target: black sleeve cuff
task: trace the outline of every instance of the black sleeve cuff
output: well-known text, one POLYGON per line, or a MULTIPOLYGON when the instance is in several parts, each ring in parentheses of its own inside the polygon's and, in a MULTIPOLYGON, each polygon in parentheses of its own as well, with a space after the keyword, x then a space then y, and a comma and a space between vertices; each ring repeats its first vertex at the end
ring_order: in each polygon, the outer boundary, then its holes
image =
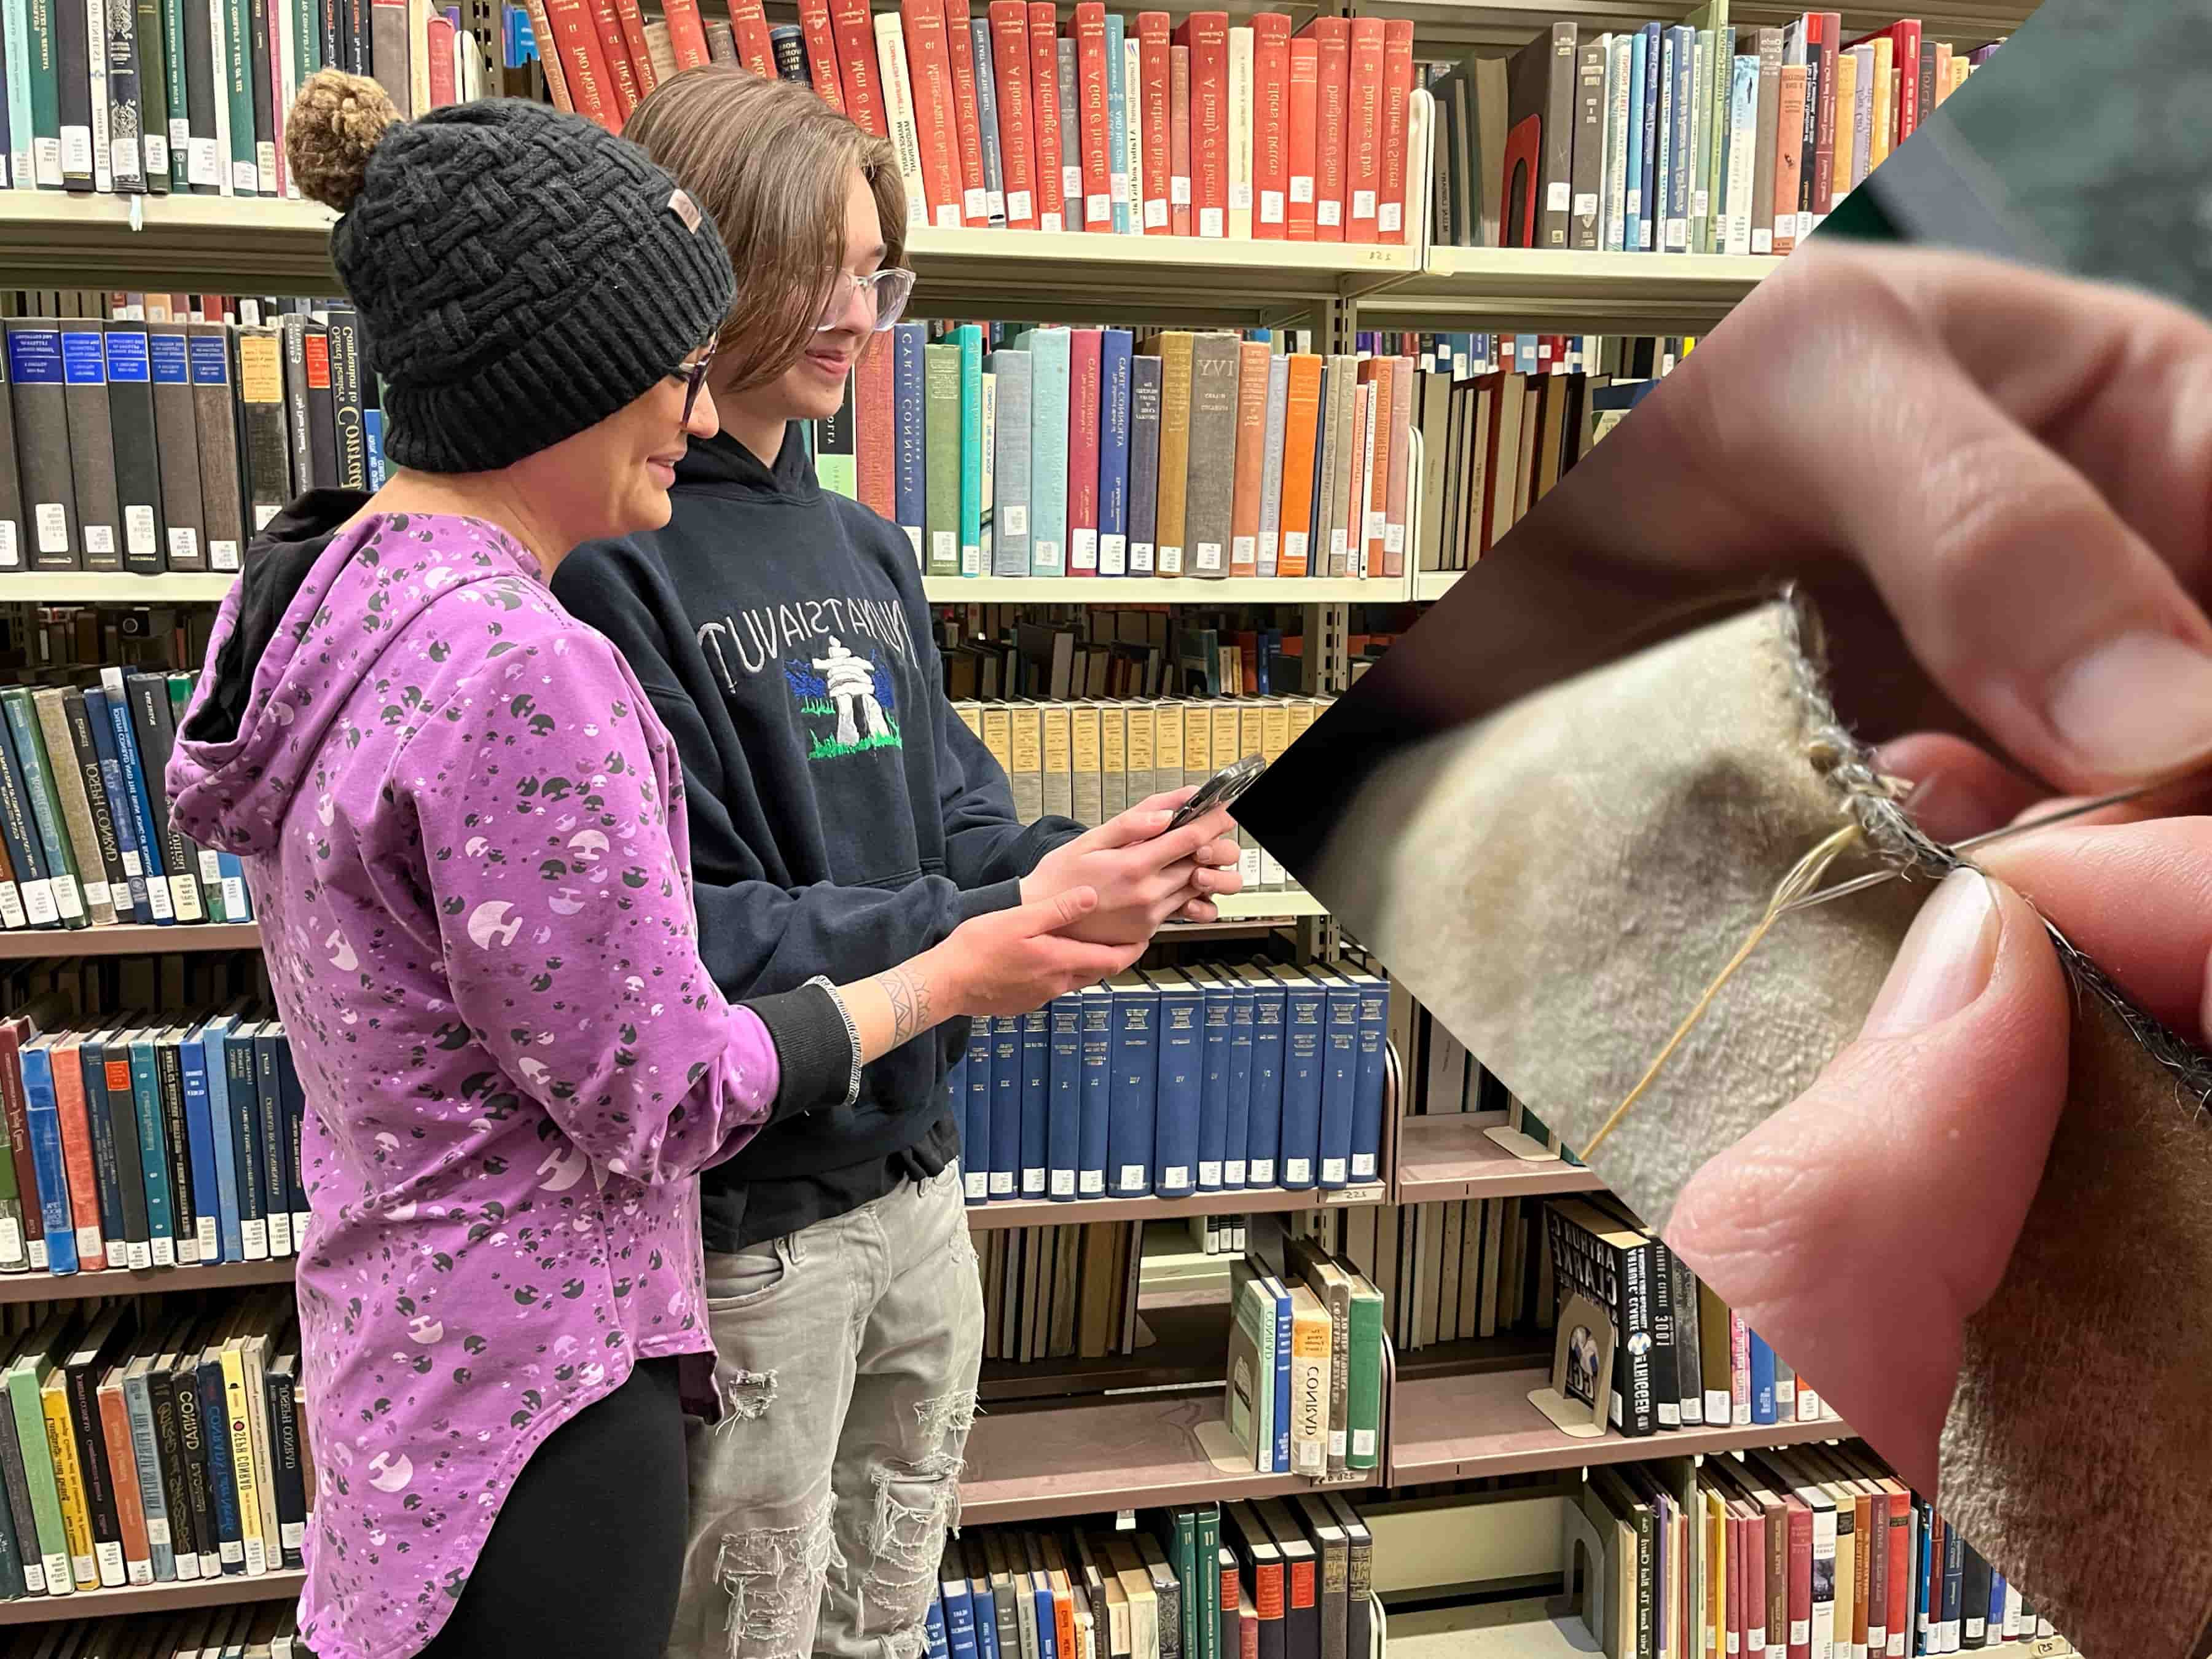
POLYGON ((814 1109, 840 1105, 848 1098, 854 1056, 850 1034, 830 993, 819 985, 804 985, 792 991, 748 1000, 744 1005, 763 1022, 777 1052, 780 1085, 769 1121, 778 1122, 814 1109))

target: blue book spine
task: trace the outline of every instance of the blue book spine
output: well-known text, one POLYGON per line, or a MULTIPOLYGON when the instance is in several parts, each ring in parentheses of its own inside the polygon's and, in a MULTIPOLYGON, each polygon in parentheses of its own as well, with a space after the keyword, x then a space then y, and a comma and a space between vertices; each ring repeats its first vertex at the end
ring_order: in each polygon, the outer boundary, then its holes
POLYGON ((1049 1160, 1051 1011, 1048 1006, 1020 1017, 1020 1195, 1024 1199, 1045 1199, 1048 1194, 1049 1160))
POLYGON ((362 410, 364 452, 368 488, 371 492, 381 488, 386 480, 387 470, 384 447, 385 432, 385 415, 380 407, 362 410))
POLYGON ((1932 1638, 1929 1578, 1932 1562, 1932 1506, 1924 1501, 1915 1498, 1913 1507, 1915 1519, 1913 1600, 1915 1626, 1912 1635, 1912 1652, 1917 1656, 1931 1654, 1936 1650, 1932 1638))
POLYGON ((1329 975, 1325 984, 1316 1185, 1324 1189, 1339 1189, 1348 1184, 1358 1069, 1360 998, 1358 988, 1340 975, 1329 975))
POLYGON ((1965 1547, 1962 1534, 1947 1525, 1942 1581, 1942 1615, 1945 1652, 1959 1651, 1962 1616, 1963 1579, 1965 1547))
MULTIPOLYGON (((976 86, 983 167, 983 195, 979 214, 991 226, 1005 226, 1008 221, 1004 180, 1005 170, 998 113, 995 64, 988 17, 973 16, 969 24, 976 86)), ((970 202, 969 216, 978 216, 979 210, 970 202)))
POLYGON ((236 854, 217 850, 216 857, 227 917, 234 923, 252 920, 254 914, 251 890, 240 858, 236 854))
POLYGON ((918 560, 921 556, 925 509, 925 480, 923 349, 927 342, 927 325, 920 323, 900 323, 893 330, 894 475, 895 520, 908 537, 918 560))
POLYGON ((103 702, 125 787, 123 795, 142 854, 149 905, 157 924, 168 926, 175 918, 167 876, 155 832, 149 792, 126 701, 121 693, 119 675, 116 683, 104 685, 103 702))
POLYGON ((961 428, 960 493, 958 523, 962 576, 981 576, 983 422, 982 397, 982 331, 977 324, 961 324, 954 333, 960 354, 961 391, 960 395, 961 428))
POLYGON ((50 1273, 73 1274, 79 1271, 79 1255, 49 1050, 42 1046, 22 1049, 20 1062, 26 1099, 27 1118, 50 1273))
POLYGON ((1301 977, 1285 983, 1284 1075, 1279 1147, 1280 1185, 1286 1189, 1303 1190, 1316 1187, 1320 1150, 1323 1079, 1323 1053, 1327 1012, 1325 994, 1322 987, 1301 977))
POLYGON ((231 1016, 209 1021, 196 1036, 204 1052, 204 1073, 212 1135, 222 1259, 228 1261, 244 1261, 243 1225, 240 1199, 234 1109, 230 1097, 227 1049, 231 1016))
POLYGON ((942 1583, 942 1625, 936 1641, 946 1645, 956 1659, 977 1659, 978 1653, 972 1601, 965 1584, 945 1579, 942 1583))
POLYGON ((933 1597, 925 1617, 925 1632, 927 1648, 931 1659, 949 1659, 951 1650, 948 1641, 947 1620, 941 1601, 933 1597))
POLYGON ((1988 1645, 2001 1645, 2004 1631, 2005 1613, 2007 1596, 2007 1582, 2004 1577, 1992 1567, 1990 1589, 1988 1603, 1988 1645))
POLYGON ((1124 575, 1127 568, 1133 336, 1127 329, 1106 328, 1101 333, 1101 402, 1099 478, 1097 496, 1099 517, 1099 574, 1124 575))
POLYGON ((1158 1031, 1160 1000, 1156 990, 1141 981, 1116 981, 1113 994, 1113 1040, 1109 1109, 1108 1167, 1112 1196, 1147 1196, 1152 1191, 1155 1108, 1159 1068, 1158 1031))
POLYGON ((1203 1018, 1200 1102, 1198 1125, 1198 1189, 1201 1192, 1219 1192, 1224 1189, 1234 993, 1224 981, 1209 975, 1203 983, 1203 1018))
POLYGON ((202 1361, 195 1373, 204 1444, 208 1462, 208 1494, 219 1547, 221 1571, 225 1576, 244 1576, 246 1568, 243 1539, 228 1426, 230 1421, 221 1364, 216 1361, 202 1361))
POLYGON ((204 1048, 198 1032, 191 1032, 179 1044, 198 1259, 203 1264, 216 1261, 222 1238, 221 1206, 204 1048))
POLYGON ((1356 981, 1359 999, 1358 1067, 1354 1095, 1351 1150, 1351 1179, 1355 1184, 1379 1180, 1379 1151, 1388 1079, 1388 1035, 1389 994, 1388 981, 1378 975, 1360 975, 1356 981))
POLYGON ((86 711, 104 789, 112 810, 110 813, 120 860, 125 874, 129 910, 134 921, 154 921, 146 886, 145 872, 133 815, 127 805, 127 790, 108 713, 106 694, 94 686, 83 691, 86 711))
POLYGON ((1067 524, 1066 466, 1070 410, 1070 335, 1066 328, 1038 328, 1024 337, 1032 359, 1031 416, 1030 528, 1031 574, 1058 577, 1064 574, 1067 524))
POLYGON ((1104 1196, 1109 1133, 1114 1015, 1113 992, 1103 984, 1086 987, 1080 994, 1080 1074, 1077 1172, 1078 1196, 1087 1199, 1104 1196))
POLYGON ((1000 1652, 997 1632, 995 1595, 990 1589, 988 1578, 979 1576, 970 1580, 971 1603, 975 1627, 979 1659, 1000 1659, 1000 1652))
POLYGON ((270 1254, 268 1215, 271 1202, 265 1188, 260 1156, 261 1119, 253 1036, 246 1026, 235 1026, 227 1032, 223 1045, 226 1093, 229 1107, 234 1183, 238 1199, 244 1258, 264 1261, 270 1254))
POLYGON ((1248 1183, 1248 1158, 1253 1087, 1255 995, 1251 985, 1239 976, 1231 981, 1231 1016, 1224 1113, 1223 1185, 1225 1191, 1242 1190, 1248 1183))
POLYGON ((1163 1198, 1187 1197, 1195 1193, 1202 1091, 1204 996, 1201 989, 1178 975, 1170 975, 1158 981, 1158 1067, 1155 1115, 1154 1193, 1163 1198))
POLYGON ((141 1030, 129 1044, 134 1105, 138 1127, 152 1255, 156 1266, 175 1265, 175 1223, 169 1189, 167 1139, 161 1101, 154 1047, 150 1034, 141 1030))
POLYGON ((1019 1017, 991 1018, 991 1160, 990 1196, 994 1199, 1017 1198, 1021 1163, 1021 1037, 1019 1017))
POLYGON ((1631 36, 1631 66, 1629 70, 1626 169, 1624 188, 1624 245, 1626 251, 1638 251, 1643 247, 1644 198, 1644 172, 1642 161, 1644 136, 1641 114, 1648 79, 1646 33, 1639 29, 1631 36))
POLYGON ((1130 433, 1127 471, 1127 573, 1132 576, 1153 574, 1158 455, 1164 365, 1158 356, 1147 354, 1133 356, 1131 363, 1130 433))
POLYGON ((1274 1449, 1274 1474, 1288 1474, 1291 1469, 1291 1362, 1293 1335, 1293 1305, 1291 1298, 1278 1279, 1267 1280, 1276 1301, 1274 1449))
POLYGON ((1049 1045, 1047 1100, 1048 1196, 1055 1201, 1072 1201, 1077 1197, 1081 1157, 1082 1098, 1084 1085, 1083 1035, 1083 997, 1080 992, 1059 996, 1048 1006, 1049 1045))
POLYGON ((984 1017, 971 1019, 963 1073, 965 1144, 969 1149, 963 1166, 963 1188, 969 1203, 987 1202, 991 1194, 990 1176, 993 1165, 992 1072, 993 1036, 991 1018, 984 1017))
POLYGON ((1119 12, 1110 10, 1105 15, 1109 167, 1113 234, 1127 235, 1132 232, 1127 133, 1128 89, 1126 84, 1124 18, 1119 12))
POLYGON ((1695 83, 1696 29, 1680 24, 1670 32, 1675 38, 1673 114, 1668 206, 1668 249, 1677 252, 1690 252, 1690 228, 1695 173, 1692 121, 1695 83))
POLYGON ((1749 1334, 1749 1366, 1751 1376, 1753 1423, 1760 1425, 1775 1424, 1777 1420, 1774 1358, 1771 1348, 1754 1332, 1749 1334))
POLYGON ((1660 217, 1660 205, 1656 198, 1658 179, 1656 168, 1658 145, 1657 122, 1662 59, 1661 24, 1654 21, 1645 24, 1639 37, 1645 42, 1640 107, 1632 110, 1632 120, 1641 125, 1641 201, 1638 247, 1650 252, 1656 246, 1655 221, 1660 217))
POLYGON ((1286 994, 1280 982, 1256 973, 1250 977, 1255 1002, 1253 1053, 1248 1125, 1247 1187, 1272 1188, 1279 1183, 1286 1049, 1286 994))
POLYGON ((106 1045, 98 1033, 86 1033, 76 1051, 85 1101, 101 1221, 104 1253, 109 1268, 128 1266, 128 1242, 123 1209, 119 1166, 106 1085, 106 1045))

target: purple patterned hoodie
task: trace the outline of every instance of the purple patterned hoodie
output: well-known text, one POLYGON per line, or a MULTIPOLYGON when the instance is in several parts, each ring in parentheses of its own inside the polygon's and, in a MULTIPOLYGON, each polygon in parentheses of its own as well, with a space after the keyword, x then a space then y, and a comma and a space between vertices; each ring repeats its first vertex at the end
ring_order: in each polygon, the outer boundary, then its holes
MULTIPOLYGON (((664 730, 616 650, 553 600, 532 556, 497 528, 459 516, 378 515, 340 529, 313 559, 256 662, 240 720, 202 720, 207 675, 166 780, 185 834, 245 855, 257 897, 271 981, 308 1103, 301 1154, 313 1217, 297 1273, 318 1505, 307 1543, 301 1633, 321 1659, 404 1659, 440 1630, 521 1466, 550 1431, 625 1381, 635 1359, 707 1352, 695 1174, 738 1149, 774 1115, 835 1101, 779 1099, 777 1018, 727 1006, 696 959, 680 769, 664 730)), ((218 617, 210 663, 239 623, 240 588, 218 617)), ((782 1073, 823 1077, 787 1051, 782 1073)))

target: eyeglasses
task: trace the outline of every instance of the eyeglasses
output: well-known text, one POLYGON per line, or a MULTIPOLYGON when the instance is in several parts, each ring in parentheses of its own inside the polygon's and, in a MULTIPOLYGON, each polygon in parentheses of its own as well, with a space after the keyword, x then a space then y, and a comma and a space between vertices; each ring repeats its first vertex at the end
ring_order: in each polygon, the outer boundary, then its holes
POLYGON ((684 381, 686 392, 680 427, 688 427, 702 386, 716 355, 719 343, 710 341, 697 358, 671 371, 670 378, 684 381))
POLYGON ((825 331, 842 326, 853 293, 858 291, 873 317, 872 332, 886 331, 900 319, 915 284, 915 272, 908 268, 887 267, 863 276, 839 271, 833 279, 830 292, 816 332, 825 331))

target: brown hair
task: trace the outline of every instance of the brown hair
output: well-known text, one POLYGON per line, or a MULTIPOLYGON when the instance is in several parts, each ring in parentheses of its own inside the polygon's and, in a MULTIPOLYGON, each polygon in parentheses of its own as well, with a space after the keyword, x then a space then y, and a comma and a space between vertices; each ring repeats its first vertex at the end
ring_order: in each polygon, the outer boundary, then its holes
POLYGON ((907 202, 891 147, 823 102, 808 86, 724 64, 708 66, 672 77, 638 104, 623 131, 685 188, 715 222, 738 278, 737 295, 720 335, 719 356, 738 366, 732 386, 743 391, 775 380, 797 361, 811 338, 828 296, 825 278, 843 266, 849 176, 857 168, 868 181, 882 227, 887 267, 903 261, 907 202))

